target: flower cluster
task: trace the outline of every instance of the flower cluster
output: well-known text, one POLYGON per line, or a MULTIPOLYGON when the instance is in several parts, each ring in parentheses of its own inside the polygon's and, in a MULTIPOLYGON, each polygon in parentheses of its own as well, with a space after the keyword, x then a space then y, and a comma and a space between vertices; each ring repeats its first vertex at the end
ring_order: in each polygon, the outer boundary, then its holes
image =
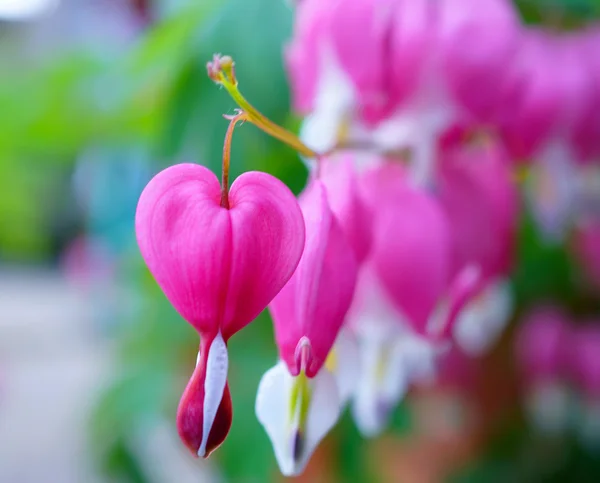
MULTIPOLYGON (((512 297, 509 284, 520 212, 517 176, 524 166, 533 211, 549 238, 561 237, 571 222, 581 225, 596 214, 593 184, 600 152, 600 61, 593 30, 560 36, 522 26, 511 3, 505 0, 304 0, 298 2, 293 36, 285 51, 295 109, 306 116, 299 139, 265 117, 240 94, 232 58, 217 56, 208 65, 209 76, 232 96, 241 109, 231 120, 224 147, 222 182, 200 165, 180 164, 160 172, 148 185, 140 198, 136 219, 137 238, 144 259, 164 293, 183 318, 196 328, 201 338, 197 365, 180 403, 176 422, 182 439, 195 454, 206 457, 226 438, 233 412, 227 381, 227 340, 268 307, 274 323, 279 362, 262 376, 257 393, 256 414, 271 440, 280 469, 287 476, 301 473, 320 441, 335 424, 347 403, 361 433, 369 438, 384 430, 391 412, 412 384, 433 380, 450 347, 470 355, 481 355, 497 340, 511 316, 512 297), (229 151, 234 126, 246 120, 296 149, 310 167, 309 181, 298 199, 278 180, 264 173, 246 172, 229 187, 229 151)), ((597 230, 581 227, 577 245, 582 256, 598 263, 597 230)))
POLYGON ((516 351, 524 385, 527 412, 534 427, 545 435, 558 435, 563 434, 572 427, 584 445, 596 449, 600 448, 600 324, 592 319, 576 326, 572 321, 572 317, 557 307, 543 306, 536 309, 527 315, 517 338, 516 351))

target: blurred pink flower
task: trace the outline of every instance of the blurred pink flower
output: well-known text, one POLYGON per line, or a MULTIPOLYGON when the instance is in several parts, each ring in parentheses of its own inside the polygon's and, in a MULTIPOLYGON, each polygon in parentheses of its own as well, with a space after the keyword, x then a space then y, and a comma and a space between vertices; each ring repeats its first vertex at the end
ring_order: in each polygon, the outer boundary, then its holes
POLYGON ((482 145, 448 144, 442 148, 437 177, 437 192, 442 206, 449 220, 452 240, 452 274, 470 265, 477 267, 481 272, 481 279, 476 290, 476 294, 462 310, 454 328, 454 336, 461 347, 470 354, 477 355, 488 349, 497 339, 508 322, 512 306, 507 278, 513 263, 518 221, 519 195, 511 175, 510 166, 502 147, 489 141, 482 145))
POLYGON ((196 367, 179 405, 177 423, 181 438, 195 455, 206 457, 225 440, 231 421, 231 403, 227 381, 228 358, 226 345, 229 338, 253 320, 267 305, 290 278, 301 256, 304 244, 304 224, 301 212, 293 195, 283 183, 267 174, 252 171, 242 175, 231 185, 228 209, 220 205, 221 187, 215 175, 205 167, 193 164, 180 164, 165 169, 151 180, 140 197, 136 215, 136 234, 141 253, 158 284, 174 307, 201 335, 201 343, 196 367))

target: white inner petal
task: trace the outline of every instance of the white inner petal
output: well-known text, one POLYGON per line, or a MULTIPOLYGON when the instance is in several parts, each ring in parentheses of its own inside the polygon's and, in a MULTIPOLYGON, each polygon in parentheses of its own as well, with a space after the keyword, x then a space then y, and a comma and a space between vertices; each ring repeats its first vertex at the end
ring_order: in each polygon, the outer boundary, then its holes
POLYGON ((258 389, 255 410, 259 421, 263 426, 272 443, 278 464, 283 475, 288 476, 296 476, 302 473, 312 455, 320 442, 336 423, 341 412, 341 407, 335 377, 324 367, 313 379, 309 380, 310 398, 306 420, 303 428, 299 427, 299 403, 292 404, 294 378, 283 362, 279 362, 276 366, 267 371, 261 380, 258 389), (295 414, 289 414, 292 407, 296 408, 295 414), (301 444, 301 450, 295 450, 298 444, 301 444), (299 443, 297 434, 302 438, 299 443))
POLYGON ((500 280, 488 285, 478 297, 468 303, 459 315, 453 330, 453 334, 458 344, 467 354, 475 356, 480 355, 489 349, 498 339, 508 322, 512 311, 512 296, 510 285, 504 280, 500 280))
POLYGON ((566 143, 555 140, 546 145, 538 155, 530 178, 530 182, 526 184, 526 194, 535 219, 542 232, 550 241, 557 242, 563 240, 573 220, 574 215, 580 203, 578 192, 580 188, 578 183, 577 168, 573 155, 566 143))
POLYGON ((205 390, 203 408, 203 432, 201 444, 198 450, 198 455, 204 458, 206 451, 206 444, 219 407, 222 400, 227 380, 228 364, 228 357, 227 348, 220 331, 213 341, 209 349, 206 371, 204 390, 205 390))
POLYGON ((557 381, 543 381, 532 387, 526 401, 527 412, 531 422, 540 432, 550 435, 557 435, 564 434, 568 427, 571 408, 571 399, 568 390, 564 385, 557 381))
POLYGON ((360 337, 359 341, 360 359, 360 371, 358 375, 358 381, 352 408, 352 413, 359 430, 365 437, 372 437, 378 435, 384 430, 391 412, 404 395, 407 387, 407 380, 401 343, 401 335, 379 337, 377 333, 367 334, 360 337))
POLYGON ((327 369, 334 375, 337 385, 341 404, 345 405, 354 393, 357 383, 357 375, 360 369, 359 356, 359 350, 356 338, 348 329, 342 329, 337 338, 334 346, 326 364, 327 369))
POLYGON ((300 137, 304 143, 317 152, 327 152, 336 145, 342 123, 351 111, 355 103, 355 90, 350 80, 340 67, 332 50, 328 45, 324 45, 321 63, 320 75, 316 92, 313 112, 305 119, 300 132, 300 137))

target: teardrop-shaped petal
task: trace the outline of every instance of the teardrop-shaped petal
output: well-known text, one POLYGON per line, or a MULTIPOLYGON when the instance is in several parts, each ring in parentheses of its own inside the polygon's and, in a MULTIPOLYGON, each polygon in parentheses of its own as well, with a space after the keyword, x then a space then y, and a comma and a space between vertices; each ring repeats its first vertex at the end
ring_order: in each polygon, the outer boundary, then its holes
POLYGON ((553 39, 545 31, 528 29, 521 34, 520 46, 515 61, 507 65, 507 75, 502 76, 498 88, 498 102, 493 121, 500 133, 503 141, 512 156, 518 159, 526 159, 532 156, 551 136, 559 118, 561 106, 561 101, 555 78, 556 70, 553 53, 553 39))
POLYGON ((335 379, 326 369, 322 369, 316 376, 308 381, 308 391, 294 391, 295 378, 290 374, 286 365, 283 361, 265 373, 259 384, 255 408, 258 419, 265 429, 271 441, 281 472, 286 476, 295 476, 301 474, 318 445, 335 424, 340 416, 341 406, 335 379), (291 408, 302 408, 307 412, 300 419, 298 411, 292 412, 291 408))
POLYGON ((229 431, 232 419, 232 408, 229 390, 227 383, 228 357, 226 343, 219 332, 216 337, 212 339, 207 337, 202 339, 197 365, 181 399, 177 414, 177 426, 181 438, 188 448, 196 455, 202 457, 207 457, 223 442, 229 431))
POLYGON ((513 61, 519 46, 518 42, 521 30, 519 15, 512 2, 507 0, 481 0, 474 2, 467 0, 443 0, 434 3, 438 4, 439 54, 443 73, 449 89, 458 102, 479 120, 488 120, 496 102, 495 91, 489 89, 489 85, 496 85, 506 73, 508 64, 513 61))
POLYGON ((216 176, 206 168, 195 164, 180 164, 166 169, 152 179, 140 197, 136 217, 136 233, 141 252, 150 270, 170 301, 182 316, 198 330, 215 335, 220 327, 225 340, 256 317, 290 278, 300 258, 304 242, 304 225, 301 212, 291 191, 277 179, 264 173, 250 172, 242 175, 232 184, 229 196, 230 210, 220 206, 220 187, 216 176))
POLYGON ((438 203, 427 194, 415 189, 407 189, 397 195, 392 202, 380 207, 376 222, 372 251, 372 258, 376 272, 391 300, 400 312, 406 316, 413 329, 418 333, 425 334, 427 330, 427 322, 438 302, 444 294, 449 280, 450 244, 448 225, 445 217, 438 203))
POLYGON ((306 246, 298 267, 289 282, 274 299, 269 306, 275 326, 275 335, 281 358, 287 363, 291 373, 296 376, 300 371, 296 350, 301 340, 308 340, 310 347, 310 358, 307 362, 306 373, 308 377, 313 377, 324 364, 342 325, 353 296, 356 279, 357 265, 354 253, 329 207, 325 188, 320 181, 316 180, 311 182, 299 199, 306 225, 306 246))
POLYGON ((485 145, 471 146, 461 142, 447 144, 442 150, 437 177, 438 196, 449 221, 452 238, 452 273, 456 274, 470 263, 481 267, 483 279, 506 274, 512 265, 519 210, 519 194, 513 181, 508 159, 504 151, 499 145, 487 143, 485 145))

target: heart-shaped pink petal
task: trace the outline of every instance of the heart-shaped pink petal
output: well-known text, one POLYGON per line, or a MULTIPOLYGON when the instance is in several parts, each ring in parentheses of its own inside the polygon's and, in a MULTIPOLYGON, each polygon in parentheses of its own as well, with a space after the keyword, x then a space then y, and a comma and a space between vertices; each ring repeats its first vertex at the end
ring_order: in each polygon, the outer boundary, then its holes
POLYGON ((301 212, 294 196, 282 182, 265 173, 249 172, 242 175, 231 186, 229 197, 230 209, 220 206, 220 185, 215 175, 205 167, 193 164, 181 164, 167 168, 152 179, 141 195, 136 215, 136 233, 142 255, 155 278, 167 297, 180 314, 200 332, 215 335, 220 329, 225 340, 249 323, 260 313, 291 277, 301 256, 304 244, 304 224, 301 212))

